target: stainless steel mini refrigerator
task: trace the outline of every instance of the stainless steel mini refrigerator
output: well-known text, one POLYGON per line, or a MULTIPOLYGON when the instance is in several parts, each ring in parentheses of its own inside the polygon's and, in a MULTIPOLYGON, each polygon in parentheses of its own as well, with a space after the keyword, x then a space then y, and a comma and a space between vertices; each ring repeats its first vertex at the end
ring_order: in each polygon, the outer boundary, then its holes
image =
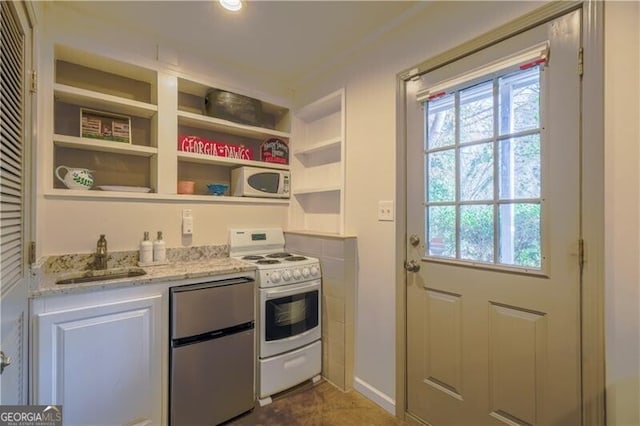
POLYGON ((170 291, 170 369, 169 414, 170 424, 174 426, 211 426, 224 422, 254 408, 255 397, 254 378, 255 354, 254 325, 254 280, 245 277, 198 284, 172 287, 170 291))

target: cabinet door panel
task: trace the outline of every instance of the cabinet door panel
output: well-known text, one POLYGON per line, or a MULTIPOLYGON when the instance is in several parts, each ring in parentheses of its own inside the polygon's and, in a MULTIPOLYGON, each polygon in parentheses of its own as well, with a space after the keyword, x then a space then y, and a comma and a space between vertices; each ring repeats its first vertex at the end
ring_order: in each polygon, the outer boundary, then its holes
POLYGON ((162 411, 162 361, 161 331, 157 325, 161 323, 161 294, 149 297, 110 304, 41 314, 36 316, 36 325, 38 332, 38 343, 36 359, 36 395, 38 404, 62 404, 65 425, 161 423, 162 411))

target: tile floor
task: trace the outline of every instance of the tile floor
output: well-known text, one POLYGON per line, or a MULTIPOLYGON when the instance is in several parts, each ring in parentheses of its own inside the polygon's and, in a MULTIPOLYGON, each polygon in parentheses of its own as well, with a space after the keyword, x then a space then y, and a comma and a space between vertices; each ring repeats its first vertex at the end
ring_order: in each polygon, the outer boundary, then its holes
POLYGON ((272 403, 263 407, 258 406, 251 412, 235 419, 224 426, 286 426, 307 425, 330 426, 393 426, 406 424, 355 391, 344 392, 324 380, 315 385, 304 385, 278 396, 272 403))

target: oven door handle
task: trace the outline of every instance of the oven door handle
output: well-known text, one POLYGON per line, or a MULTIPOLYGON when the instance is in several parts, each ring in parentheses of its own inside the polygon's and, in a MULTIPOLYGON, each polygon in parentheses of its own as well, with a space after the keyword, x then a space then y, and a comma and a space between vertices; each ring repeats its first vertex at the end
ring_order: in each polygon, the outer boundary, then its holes
POLYGON ((294 295, 315 290, 320 288, 319 284, 315 284, 307 286, 303 286, 281 290, 270 290, 266 292, 266 299, 278 298, 289 295, 294 295))

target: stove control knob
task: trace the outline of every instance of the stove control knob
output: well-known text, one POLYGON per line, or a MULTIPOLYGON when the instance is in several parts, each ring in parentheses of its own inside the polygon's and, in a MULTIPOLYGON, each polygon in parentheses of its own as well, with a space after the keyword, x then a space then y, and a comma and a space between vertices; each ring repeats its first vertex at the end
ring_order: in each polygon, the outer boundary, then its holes
POLYGON ((310 272, 309 268, 306 267, 302 269, 302 275, 304 278, 308 278, 310 274, 310 272))
POLYGON ((299 280, 301 277, 301 273, 299 269, 295 269, 293 272, 293 278, 297 280, 299 280))
POLYGON ((285 281, 289 281, 291 278, 291 272, 287 270, 282 273, 282 279, 285 281))
POLYGON ((274 272, 270 275, 271 281, 272 283, 276 283, 280 282, 281 278, 281 276, 280 272, 274 272))
POLYGON ((318 267, 314 266, 313 265, 310 269, 310 272, 312 276, 317 276, 319 274, 319 270, 318 267))

